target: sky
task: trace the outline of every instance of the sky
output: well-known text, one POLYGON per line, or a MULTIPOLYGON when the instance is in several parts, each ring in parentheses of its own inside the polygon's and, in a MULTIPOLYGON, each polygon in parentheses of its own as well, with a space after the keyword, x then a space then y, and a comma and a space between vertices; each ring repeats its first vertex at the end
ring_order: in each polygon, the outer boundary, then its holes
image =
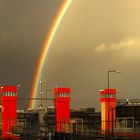
MULTIPOLYGON (((37 67, 37 62, 43 47, 44 40, 54 17, 56 14, 57 10, 61 4, 62 0, 40 0, 11 0, 0 0, 0 63, 1 67, 0 72, 0 81, 1 85, 21 85, 19 89, 19 97, 29 97, 30 95, 31 88, 35 71, 37 67)), ((19 101, 19 104, 23 105, 25 101, 19 101)))
MULTIPOLYGON (((110 87, 117 88, 117 98, 139 98, 139 88, 140 78, 139 74, 140 68, 140 17, 139 13, 140 1, 138 0, 119 0, 115 1, 109 0, 73 0, 62 21, 56 33, 51 45, 45 64, 42 75, 41 74, 44 85, 44 92, 47 89, 51 90, 56 86, 71 87, 71 106, 92 107, 96 107, 97 110, 100 110, 99 94, 99 90, 103 89, 107 87, 107 70, 120 70, 121 74, 114 73, 110 73, 110 87)), ((63 0, 15 0, 0 0, 0 58, 1 70, 0 68, 1 85, 13 84, 20 84, 19 96, 29 97, 38 58, 43 47, 43 42, 60 5, 62 4, 63 0)), ((43 97, 52 97, 53 93, 49 92, 43 97)), ((19 106, 24 104, 23 101, 19 101, 19 106)), ((44 102, 44 105, 50 105, 50 102, 44 102)))

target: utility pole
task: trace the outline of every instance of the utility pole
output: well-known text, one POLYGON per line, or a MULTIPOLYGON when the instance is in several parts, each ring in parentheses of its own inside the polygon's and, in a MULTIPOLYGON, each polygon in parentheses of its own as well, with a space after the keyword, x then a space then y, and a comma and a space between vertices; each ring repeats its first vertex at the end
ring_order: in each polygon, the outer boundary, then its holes
POLYGON ((38 106, 43 107, 43 83, 40 79, 40 96, 41 98, 40 105, 38 106))
MULTIPOLYGON (((116 70, 108 70, 107 73, 107 80, 108 94, 108 106, 110 109, 110 104, 109 97, 110 99, 109 95, 110 97, 109 91, 110 93, 110 73, 122 73, 120 71, 116 70)), ((107 134, 109 140, 110 138, 110 114, 108 109, 108 117, 107 122, 108 120, 107 125, 107 134)))

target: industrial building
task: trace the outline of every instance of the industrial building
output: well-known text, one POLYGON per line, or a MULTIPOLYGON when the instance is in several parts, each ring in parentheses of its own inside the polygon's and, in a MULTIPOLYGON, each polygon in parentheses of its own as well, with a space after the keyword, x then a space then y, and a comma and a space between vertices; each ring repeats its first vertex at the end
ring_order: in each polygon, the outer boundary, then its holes
MULTIPOLYGON (((71 119, 70 117, 71 131, 70 129, 71 133, 77 134, 80 133, 86 134, 90 130, 99 131, 101 127, 101 113, 99 112, 95 112, 95 108, 88 108, 74 107, 76 108, 71 108, 70 113, 71 119)), ((47 108, 47 112, 44 117, 44 120, 47 125, 48 132, 53 133, 55 126, 55 108, 51 106, 47 108)))
POLYGON ((116 90, 114 89, 106 89, 100 91, 101 112, 101 132, 103 137, 104 135, 106 139, 114 138, 115 139, 119 139, 117 138, 124 139, 140 139, 140 115, 139 111, 140 107, 140 100, 138 99, 116 99, 115 93, 116 95, 116 90))
POLYGON ((39 140, 43 139, 56 140, 69 140, 72 138, 73 140, 84 139, 112 139, 110 138, 117 139, 140 139, 140 99, 116 99, 116 89, 105 89, 100 91, 101 112, 96 112, 95 108, 79 107, 70 108, 70 88, 58 87, 54 89, 54 106, 48 106, 46 111, 42 104, 37 108, 25 110, 17 110, 16 104, 18 97, 18 86, 3 86, 0 91, 1 93, 1 99, 2 103, 0 107, 0 123, 1 137, 2 139, 25 140, 39 140))
POLYGON ((127 132, 131 132, 136 135, 138 136, 138 133, 140 133, 140 110, 139 112, 140 108, 140 100, 138 99, 119 99, 117 100, 116 115, 116 124, 115 129, 116 131, 120 131, 122 130, 127 132))

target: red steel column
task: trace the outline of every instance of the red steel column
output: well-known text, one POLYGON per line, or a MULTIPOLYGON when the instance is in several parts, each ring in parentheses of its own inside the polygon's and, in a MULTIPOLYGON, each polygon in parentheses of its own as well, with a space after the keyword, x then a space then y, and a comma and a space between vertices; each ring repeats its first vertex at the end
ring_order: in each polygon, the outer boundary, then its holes
POLYGON ((54 88, 54 95, 55 99, 54 101, 55 107, 56 127, 56 132, 61 133, 69 133, 70 129, 70 88, 61 88, 57 87, 59 88, 54 88))
POLYGON ((116 108, 115 110, 116 104, 116 89, 104 89, 106 90, 101 90, 100 93, 101 110, 101 129, 103 133, 109 133, 111 130, 113 126, 114 128, 116 117, 116 108))
POLYGON ((8 136, 7 133, 10 129, 11 131, 12 126, 15 124, 16 116, 16 111, 17 95, 18 87, 16 86, 4 86, 2 87, 1 88, 1 93, 2 97, 1 95, 2 107, 2 137, 4 138, 8 136))

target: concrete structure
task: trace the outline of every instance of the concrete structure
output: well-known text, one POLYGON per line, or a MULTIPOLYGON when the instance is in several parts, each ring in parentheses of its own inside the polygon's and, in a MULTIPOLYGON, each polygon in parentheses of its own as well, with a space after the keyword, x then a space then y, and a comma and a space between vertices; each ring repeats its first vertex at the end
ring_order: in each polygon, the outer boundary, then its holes
POLYGON ((4 138, 9 136, 8 134, 9 130, 10 132, 12 128, 15 124, 15 120, 17 115, 16 114, 16 107, 17 109, 16 105, 17 103, 18 87, 16 86, 3 86, 0 91, 1 93, 2 110, 2 137, 4 138))
MULTIPOLYGON (((75 107, 70 109, 70 113, 71 119, 70 117, 71 130, 71 134, 82 135, 87 135, 91 132, 95 132, 96 131, 100 132, 101 128, 101 113, 99 112, 95 112, 95 108, 78 107, 75 107)), ((54 134, 55 122, 55 108, 52 106, 50 106, 47 108, 47 112, 44 117, 45 123, 47 124, 46 127, 47 127, 46 130, 47 134, 50 133, 53 135, 54 134)))
POLYGON ((54 101, 55 107, 56 127, 56 132, 59 133, 69 133, 70 129, 70 88, 54 88, 54 99, 55 97, 54 101))
POLYGON ((39 135, 44 136, 46 130, 45 129, 44 116, 46 111, 45 110, 45 109, 41 103, 40 106, 37 108, 32 109, 28 109, 28 113, 36 113, 34 112, 38 113, 38 117, 39 121, 38 119, 39 123, 39 131, 38 129, 39 135))
POLYGON ((100 93, 101 110, 101 129, 103 133, 105 133, 109 134, 111 130, 114 126, 113 125, 116 119, 116 109, 115 111, 116 103, 116 89, 104 89, 106 90, 101 90, 100 93))
POLYGON ((116 108, 116 125, 115 129, 119 130, 120 129, 127 130, 128 132, 128 129, 132 131, 140 131, 140 110, 139 112, 140 108, 140 101, 139 99, 119 99, 117 100, 117 104, 118 106, 116 108), (126 104, 127 100, 129 101, 128 104, 127 102, 126 104))

